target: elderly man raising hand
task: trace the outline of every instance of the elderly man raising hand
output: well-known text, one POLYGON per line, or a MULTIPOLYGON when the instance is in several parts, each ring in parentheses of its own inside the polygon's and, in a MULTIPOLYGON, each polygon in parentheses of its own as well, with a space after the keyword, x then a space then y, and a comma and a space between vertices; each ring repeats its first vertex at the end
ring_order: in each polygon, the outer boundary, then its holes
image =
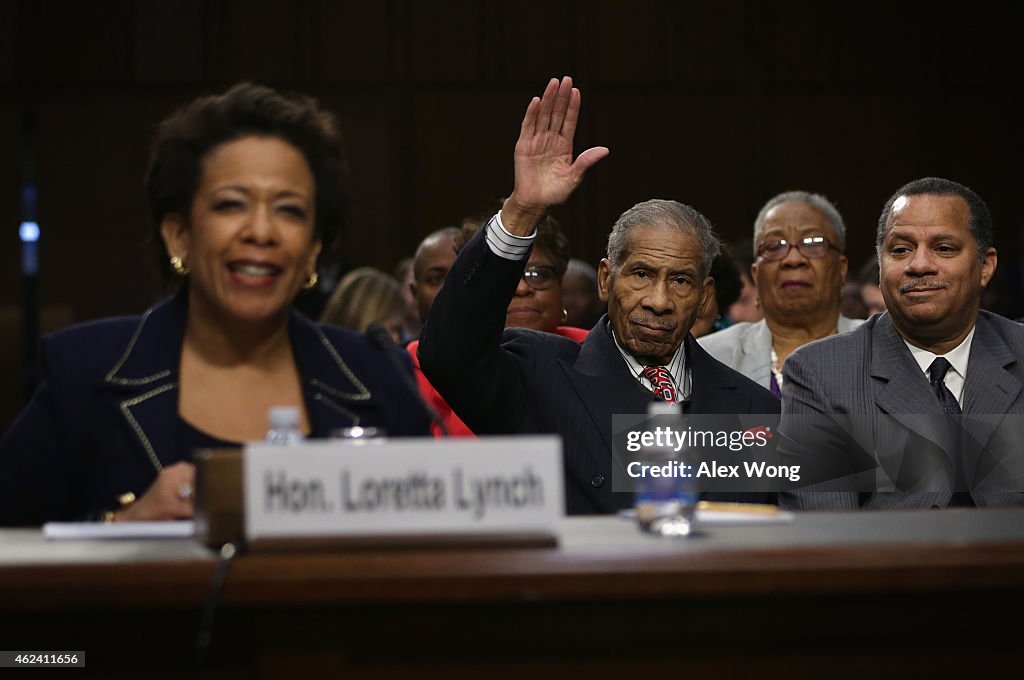
POLYGON ((609 308, 581 345, 559 336, 520 329, 504 330, 506 309, 527 263, 535 226, 551 206, 564 202, 581 182, 585 172, 609 153, 605 147, 590 148, 573 161, 573 141, 580 108, 580 94, 569 78, 550 81, 542 97, 530 101, 515 150, 515 188, 497 215, 463 248, 432 308, 421 338, 419 356, 424 373, 460 416, 477 434, 552 433, 562 436, 566 475, 566 497, 569 514, 608 513, 633 504, 632 493, 612 493, 612 413, 645 413, 652 400, 680 401, 687 413, 778 413, 780 403, 766 390, 708 356, 688 334, 695 318, 714 292, 708 272, 719 246, 708 219, 692 208, 674 201, 654 200, 638 204, 619 217, 609 236, 608 254, 599 267, 599 293, 609 308))

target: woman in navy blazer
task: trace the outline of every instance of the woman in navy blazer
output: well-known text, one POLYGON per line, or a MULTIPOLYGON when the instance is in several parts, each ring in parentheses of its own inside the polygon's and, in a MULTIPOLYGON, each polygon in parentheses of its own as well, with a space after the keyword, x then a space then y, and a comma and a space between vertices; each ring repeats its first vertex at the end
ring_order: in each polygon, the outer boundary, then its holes
POLYGON ((336 234, 344 213, 343 154, 334 119, 307 96, 285 94, 243 82, 221 95, 199 98, 160 124, 145 181, 162 260, 183 282, 177 294, 138 317, 103 320, 77 326, 44 339, 42 353, 47 378, 0 442, 0 525, 19 525, 88 518, 111 521, 186 518, 192 516, 193 451, 197 448, 237 445, 264 437, 270 406, 297 406, 305 435, 322 438, 335 429, 354 425, 383 427, 390 435, 426 435, 429 418, 395 361, 412 370, 402 351, 340 329, 316 325, 291 308, 298 293, 316 284, 316 263, 323 244, 336 234))

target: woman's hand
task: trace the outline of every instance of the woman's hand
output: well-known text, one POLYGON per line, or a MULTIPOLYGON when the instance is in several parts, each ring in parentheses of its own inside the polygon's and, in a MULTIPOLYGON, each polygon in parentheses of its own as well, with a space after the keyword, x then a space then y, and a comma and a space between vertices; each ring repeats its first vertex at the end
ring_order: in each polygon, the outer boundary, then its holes
POLYGON ((191 463, 180 462, 163 469, 156 479, 142 497, 130 505, 116 511, 114 515, 114 521, 142 521, 188 519, 194 517, 194 495, 195 467, 191 463))

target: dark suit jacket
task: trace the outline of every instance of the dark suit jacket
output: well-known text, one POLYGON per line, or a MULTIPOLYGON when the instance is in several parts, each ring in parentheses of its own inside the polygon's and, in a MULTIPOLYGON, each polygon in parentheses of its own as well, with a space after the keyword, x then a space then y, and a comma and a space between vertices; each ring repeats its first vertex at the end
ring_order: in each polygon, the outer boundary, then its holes
MULTIPOLYGON (((0 442, 0 524, 36 524, 51 520, 83 519, 114 506, 117 495, 130 491, 141 497, 163 467, 190 458, 193 452, 176 450, 178 422, 178 374, 187 310, 184 292, 135 317, 109 319, 79 325, 44 338, 42 350, 46 380, 0 442)), ((384 427, 389 435, 427 434, 429 417, 388 358, 363 336, 328 326, 318 326, 294 311, 288 325, 313 436, 327 437, 333 429, 356 425, 384 427)), ((391 350, 411 372, 408 356, 396 348, 391 350)))
POLYGON ((807 473, 803 481, 814 488, 783 496, 783 505, 804 509, 905 508, 949 506, 954 488, 969 489, 976 505, 1024 504, 1024 426, 1024 326, 981 310, 970 350, 961 416, 946 417, 933 391, 887 313, 874 317, 854 331, 811 343, 795 351, 784 365, 783 410, 779 448, 780 462, 800 464, 807 473), (956 479, 957 467, 962 463, 961 479, 956 479))
MULTIPOLYGON (((419 358, 427 378, 476 434, 540 433, 561 435, 564 453, 567 510, 571 514, 609 513, 633 504, 631 493, 612 493, 612 414, 644 414, 655 395, 645 390, 631 374, 611 336, 607 318, 603 316, 581 345, 558 335, 522 329, 504 329, 506 310, 527 261, 511 261, 494 255, 486 245, 483 228, 462 250, 434 304, 420 337, 419 358)), ((693 385, 688 412, 701 414, 779 413, 780 403, 770 392, 712 358, 688 335, 685 347, 693 385)))

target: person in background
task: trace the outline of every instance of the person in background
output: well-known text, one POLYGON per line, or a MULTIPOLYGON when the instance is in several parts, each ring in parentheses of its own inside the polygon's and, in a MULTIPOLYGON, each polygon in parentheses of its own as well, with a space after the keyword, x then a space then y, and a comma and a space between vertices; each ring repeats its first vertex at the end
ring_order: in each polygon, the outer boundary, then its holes
POLYGON ((730 249, 740 276, 742 286, 738 299, 729 306, 725 315, 732 323, 743 322, 759 322, 763 317, 761 310, 756 287, 751 276, 751 268, 754 261, 753 254, 753 239, 746 238, 733 244, 730 249))
POLYGON ((782 367, 790 353, 806 343, 850 330, 862 321, 840 316, 841 293, 847 270, 847 261, 843 251, 845 247, 845 226, 839 212, 825 196, 804 191, 789 191, 772 197, 760 210, 754 225, 755 261, 752 270, 765 319, 755 323, 738 323, 722 331, 701 338, 699 342, 714 357, 781 397, 782 367))
POLYGON ((593 266, 586 262, 577 258, 570 258, 566 272, 562 280, 562 302, 567 314, 566 325, 589 329, 593 327, 605 312, 605 305, 600 301, 597 282, 597 271, 593 266))
POLYGON ((860 284, 858 281, 852 279, 845 282, 842 288, 840 308, 840 314, 846 318, 864 320, 869 316, 867 307, 861 295, 860 284))
POLYGON ((585 172, 609 153, 607 147, 592 147, 573 159, 573 143, 582 98, 569 77, 550 80, 542 97, 533 97, 525 112, 514 154, 515 185, 498 214, 494 215, 463 248, 435 301, 421 335, 419 354, 424 373, 476 432, 491 434, 556 434, 562 438, 567 510, 569 514, 611 513, 634 504, 633 493, 614 493, 612 481, 612 414, 643 413, 656 401, 677 403, 686 414, 778 414, 779 402, 767 391, 710 357, 690 337, 692 322, 712 292, 707 274, 720 246, 708 219, 692 208, 674 201, 650 200, 625 211, 612 227, 607 252, 599 267, 599 292, 609 311, 580 344, 557 334, 504 327, 507 309, 529 265, 538 235, 536 227, 552 207, 563 203, 581 183, 585 172))
POLYGON ((857 279, 860 295, 867 313, 865 318, 886 311, 885 301, 879 285, 879 264, 876 256, 871 256, 858 270, 857 279))
POLYGON ((410 290, 414 280, 413 265, 414 257, 410 256, 401 259, 396 266, 393 276, 399 283, 402 296, 406 303, 406 312, 401 331, 401 344, 406 344, 413 339, 418 337, 422 324, 415 297, 410 290))
POLYGON ((964 506, 1024 505, 1024 458, 1020 455, 1024 432, 1024 326, 979 308, 983 290, 991 281, 997 265, 992 217, 983 199, 971 189, 946 178, 926 177, 906 183, 885 202, 878 223, 876 243, 880 267, 880 285, 887 312, 873 316, 854 331, 799 348, 786 364, 778 454, 781 463, 801 465, 801 486, 781 495, 782 505, 802 510, 913 509, 964 506))
POLYGON ((177 293, 141 315, 85 323, 44 338, 41 353, 46 370, 45 380, 0 441, 0 525, 29 525, 58 520, 166 520, 193 516, 194 450, 237 446, 265 437, 271 406, 297 406, 301 429, 307 437, 327 437, 333 429, 356 425, 379 427, 394 435, 427 434, 429 416, 396 369, 393 358, 409 364, 404 353, 375 346, 362 335, 315 324, 292 308, 297 296, 317 283, 317 259, 341 226, 345 214, 344 155, 334 117, 308 96, 284 93, 244 82, 219 95, 199 97, 170 116, 157 129, 145 182, 159 262, 181 284, 177 293))
MULTIPOLYGON (((581 343, 588 332, 583 328, 561 325, 567 315, 561 304, 561 280, 567 269, 569 258, 569 243, 556 220, 548 215, 537 226, 537 237, 526 268, 506 310, 505 327, 526 329, 556 334, 581 343)), ((408 351, 412 357, 420 391, 426 401, 433 406, 446 426, 448 436, 472 436, 473 432, 435 389, 420 368, 418 356, 419 340, 408 344, 408 351)), ((474 218, 467 218, 454 240, 453 262, 456 255, 481 227, 474 218)), ((446 429, 434 424, 433 429, 435 436, 442 436, 446 429)), ((431 301, 438 291, 434 289, 431 301)))
POLYGON ((413 259, 412 267, 413 279, 407 288, 415 301, 418 317, 425 321, 429 315, 429 311, 434 299, 439 291, 456 256, 457 240, 460 234, 460 229, 456 227, 445 227, 428 234, 417 247, 413 259))
POLYGON ((403 344, 407 307, 399 282, 385 272, 372 267, 359 267, 343 276, 329 298, 319 319, 320 323, 334 325, 364 334, 372 324, 381 325, 393 343, 403 344))
MULTIPOLYGON (((562 280, 568 268, 569 256, 569 243, 559 223, 552 216, 545 216, 536 227, 537 236, 524 273, 506 312, 505 328, 523 328, 558 334, 581 343, 586 336, 588 329, 567 325, 568 312, 562 304, 562 280)), ((485 223, 467 220, 464 224, 455 247, 460 251, 485 223)))
POLYGON ((691 334, 696 338, 721 330, 730 326, 733 322, 728 316, 720 311, 729 309, 739 297, 742 287, 740 272, 727 244, 722 243, 720 253, 712 263, 710 275, 713 280, 715 294, 711 299, 708 306, 700 313, 691 330, 691 334))

